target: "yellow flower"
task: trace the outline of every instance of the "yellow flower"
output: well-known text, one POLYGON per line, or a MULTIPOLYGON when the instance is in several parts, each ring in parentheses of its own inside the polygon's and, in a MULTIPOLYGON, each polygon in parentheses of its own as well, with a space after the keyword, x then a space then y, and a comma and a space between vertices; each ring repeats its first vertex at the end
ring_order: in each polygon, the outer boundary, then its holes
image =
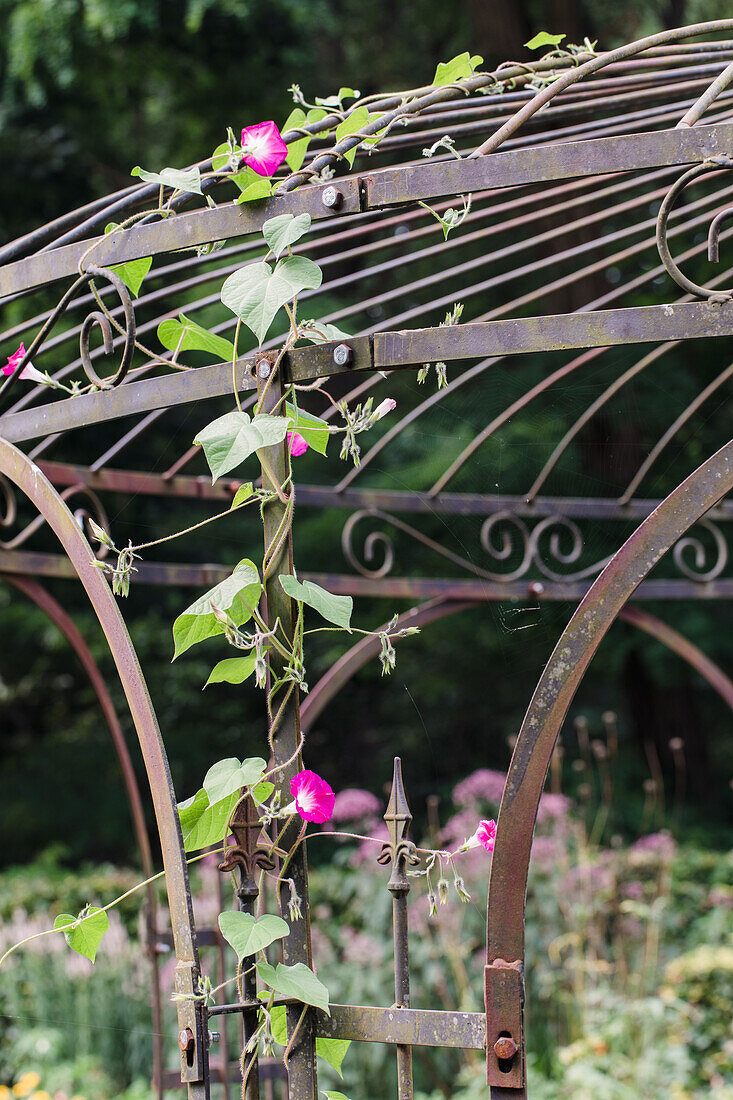
POLYGON ((72 1096, 71 1100, 86 1100, 85 1096, 78 1094, 74 1094, 76 1095, 72 1096))
POLYGON ((0 1100, 8 1100, 12 1097, 12 1093, 10 1088, 4 1085, 0 1085, 0 1100))
POLYGON ((21 1098, 26 1097, 35 1090, 40 1083, 41 1079, 39 1074, 34 1071, 30 1071, 22 1074, 13 1087, 12 1091, 14 1095, 21 1098))
POLYGON ((51 1100, 51 1096, 47 1091, 43 1090, 39 1090, 32 1093, 29 1100, 51 1100))

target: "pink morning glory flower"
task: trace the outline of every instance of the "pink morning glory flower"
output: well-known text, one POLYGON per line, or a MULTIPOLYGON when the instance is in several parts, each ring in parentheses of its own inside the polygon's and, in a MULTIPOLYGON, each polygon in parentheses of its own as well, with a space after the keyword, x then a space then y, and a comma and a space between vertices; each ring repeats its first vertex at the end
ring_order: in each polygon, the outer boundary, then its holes
POLYGON ((287 147, 283 140, 278 128, 273 121, 267 121, 243 129, 241 136, 242 155, 245 164, 261 176, 270 177, 287 157, 287 147))
POLYGON ((287 431, 287 439, 290 452, 295 458, 303 455, 308 448, 308 443, 302 435, 296 431, 287 431))
MULTIPOLYGON (((9 356, 5 366, 1 368, 3 374, 7 376, 13 375, 20 365, 26 353, 23 341, 21 342, 16 352, 9 356)), ((31 363, 27 363, 21 372, 20 377, 24 380, 47 383, 47 378, 35 369, 31 363)))
POLYGON ((327 821, 331 818, 333 812, 335 797, 333 790, 322 778, 312 771, 304 769, 291 779, 291 792, 295 800, 295 807, 300 817, 305 821, 320 823, 327 821))
POLYGON ((496 823, 494 819, 488 820, 481 820, 475 834, 476 839, 483 848, 488 852, 493 852, 496 834, 496 823))

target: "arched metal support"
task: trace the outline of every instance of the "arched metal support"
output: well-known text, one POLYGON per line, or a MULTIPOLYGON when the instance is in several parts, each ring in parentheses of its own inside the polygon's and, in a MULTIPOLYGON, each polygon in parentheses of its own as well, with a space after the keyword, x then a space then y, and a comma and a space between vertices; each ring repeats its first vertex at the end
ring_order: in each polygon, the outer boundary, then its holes
MULTIPOLYGON (((347 682, 367 663, 379 653, 381 644, 378 636, 371 635, 363 638, 348 650, 321 678, 309 692, 301 704, 301 724, 304 731, 308 732, 319 715, 347 682)), ((408 610, 398 617, 394 629, 398 630, 409 626, 420 627, 434 621, 478 605, 476 601, 454 600, 439 597, 408 610)))
MULTIPOLYGON (((41 610, 60 631, 73 649, 88 677, 105 718, 120 765, 145 878, 149 879, 155 874, 140 792, 127 745, 115 707, 101 672, 83 636, 69 615, 57 600, 34 578, 22 575, 1 574, 4 580, 23 593, 41 610)), ((151 1001, 153 1032, 153 1077, 160 1099, 163 1094, 160 1083, 163 1066, 162 1053, 162 1008, 156 944, 156 896, 154 886, 150 882, 146 889, 146 946, 152 971, 151 978, 151 1001)))
POLYGON ((84 535, 68 508, 36 465, 12 445, 0 438, 0 471, 24 493, 43 516, 59 540, 75 569, 105 634, 123 686, 138 737, 150 785, 163 859, 177 962, 175 977, 175 992, 184 999, 177 1001, 179 1029, 191 1028, 194 1050, 181 1053, 181 1074, 188 1087, 189 1100, 209 1100, 207 1034, 202 1003, 194 999, 198 992, 199 964, 187 867, 173 788, 165 749, 144 678, 128 631, 106 581, 94 564, 94 556, 84 535))
POLYGON ((729 707, 733 710, 733 683, 723 670, 686 637, 664 622, 640 607, 633 605, 625 608, 620 614, 619 618, 646 632, 679 656, 708 682, 729 707))
POLYGON ((733 441, 721 449, 673 491, 627 540, 591 587, 560 638, 542 674, 526 714, 513 752, 500 811, 491 871, 487 918, 487 961, 485 983, 487 1018, 487 1080, 493 1100, 518 1100, 526 1096, 523 1023, 524 909, 531 847, 539 801, 560 727, 584 674, 603 637, 643 578, 647 575, 674 543, 733 487, 733 441), (499 1037, 510 1037, 519 1053, 511 1059, 500 1059, 491 1052, 499 1037))

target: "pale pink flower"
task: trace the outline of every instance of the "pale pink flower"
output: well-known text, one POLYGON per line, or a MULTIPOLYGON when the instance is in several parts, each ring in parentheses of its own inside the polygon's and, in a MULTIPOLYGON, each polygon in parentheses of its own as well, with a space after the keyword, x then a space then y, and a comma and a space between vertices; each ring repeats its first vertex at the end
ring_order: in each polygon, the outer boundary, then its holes
POLYGON ((314 772, 309 770, 303 770, 293 777, 290 785, 297 812, 304 821, 322 823, 331 819, 335 800, 335 795, 330 785, 314 772))
POLYGON ((380 803, 378 798, 370 792, 362 789, 354 788, 348 788, 339 792, 335 797, 333 820, 337 822, 352 821, 375 817, 380 809, 380 803))
POLYGON ((476 839, 487 852, 493 852, 496 834, 496 823, 494 819, 481 821, 475 834, 476 839))
POLYGON ((305 438, 295 430, 287 432, 287 439, 290 451, 294 457, 298 457, 304 454, 309 445, 305 438))
POLYGON ((391 398, 386 398, 379 404, 375 410, 374 415, 377 420, 390 413, 396 408, 397 402, 391 398))
POLYGON ((243 129, 241 136, 242 152, 244 163, 261 176, 270 177, 287 157, 287 147, 283 140, 278 128, 273 121, 267 121, 243 129))
MULTIPOLYGON (((26 350, 22 341, 15 353, 8 357, 7 364, 1 368, 3 374, 9 376, 15 373, 26 354, 26 350)), ((20 377, 25 380, 32 381, 46 381, 43 375, 33 367, 32 363, 27 363, 21 372, 20 377)))

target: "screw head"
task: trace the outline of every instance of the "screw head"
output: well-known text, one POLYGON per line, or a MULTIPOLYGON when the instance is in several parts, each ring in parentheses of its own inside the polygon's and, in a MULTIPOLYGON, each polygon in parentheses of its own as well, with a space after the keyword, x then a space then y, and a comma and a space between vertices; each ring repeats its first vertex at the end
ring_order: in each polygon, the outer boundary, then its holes
POLYGON ((510 1060, 516 1055, 518 1048, 515 1042, 511 1036, 502 1036, 495 1042, 493 1050, 498 1060, 510 1060))
POLYGON ((193 1051, 195 1043, 194 1035, 191 1029, 187 1027, 180 1031, 178 1037, 178 1044, 182 1052, 189 1054, 193 1051))
POLYGON ((334 363, 338 366, 345 366, 350 365, 353 360, 353 352, 352 348, 345 344, 339 344, 334 348, 333 355, 334 363))
POLYGON ((272 369, 272 363, 267 359, 261 359, 258 365, 258 374, 260 378, 264 380, 268 378, 272 369))
POLYGON ((209 1045, 220 1042, 220 1033, 208 1031, 208 1037, 209 1045))
POLYGON ((337 209, 341 206, 343 199, 343 195, 335 186, 328 186, 323 191, 321 196, 323 205, 328 208, 337 209))

